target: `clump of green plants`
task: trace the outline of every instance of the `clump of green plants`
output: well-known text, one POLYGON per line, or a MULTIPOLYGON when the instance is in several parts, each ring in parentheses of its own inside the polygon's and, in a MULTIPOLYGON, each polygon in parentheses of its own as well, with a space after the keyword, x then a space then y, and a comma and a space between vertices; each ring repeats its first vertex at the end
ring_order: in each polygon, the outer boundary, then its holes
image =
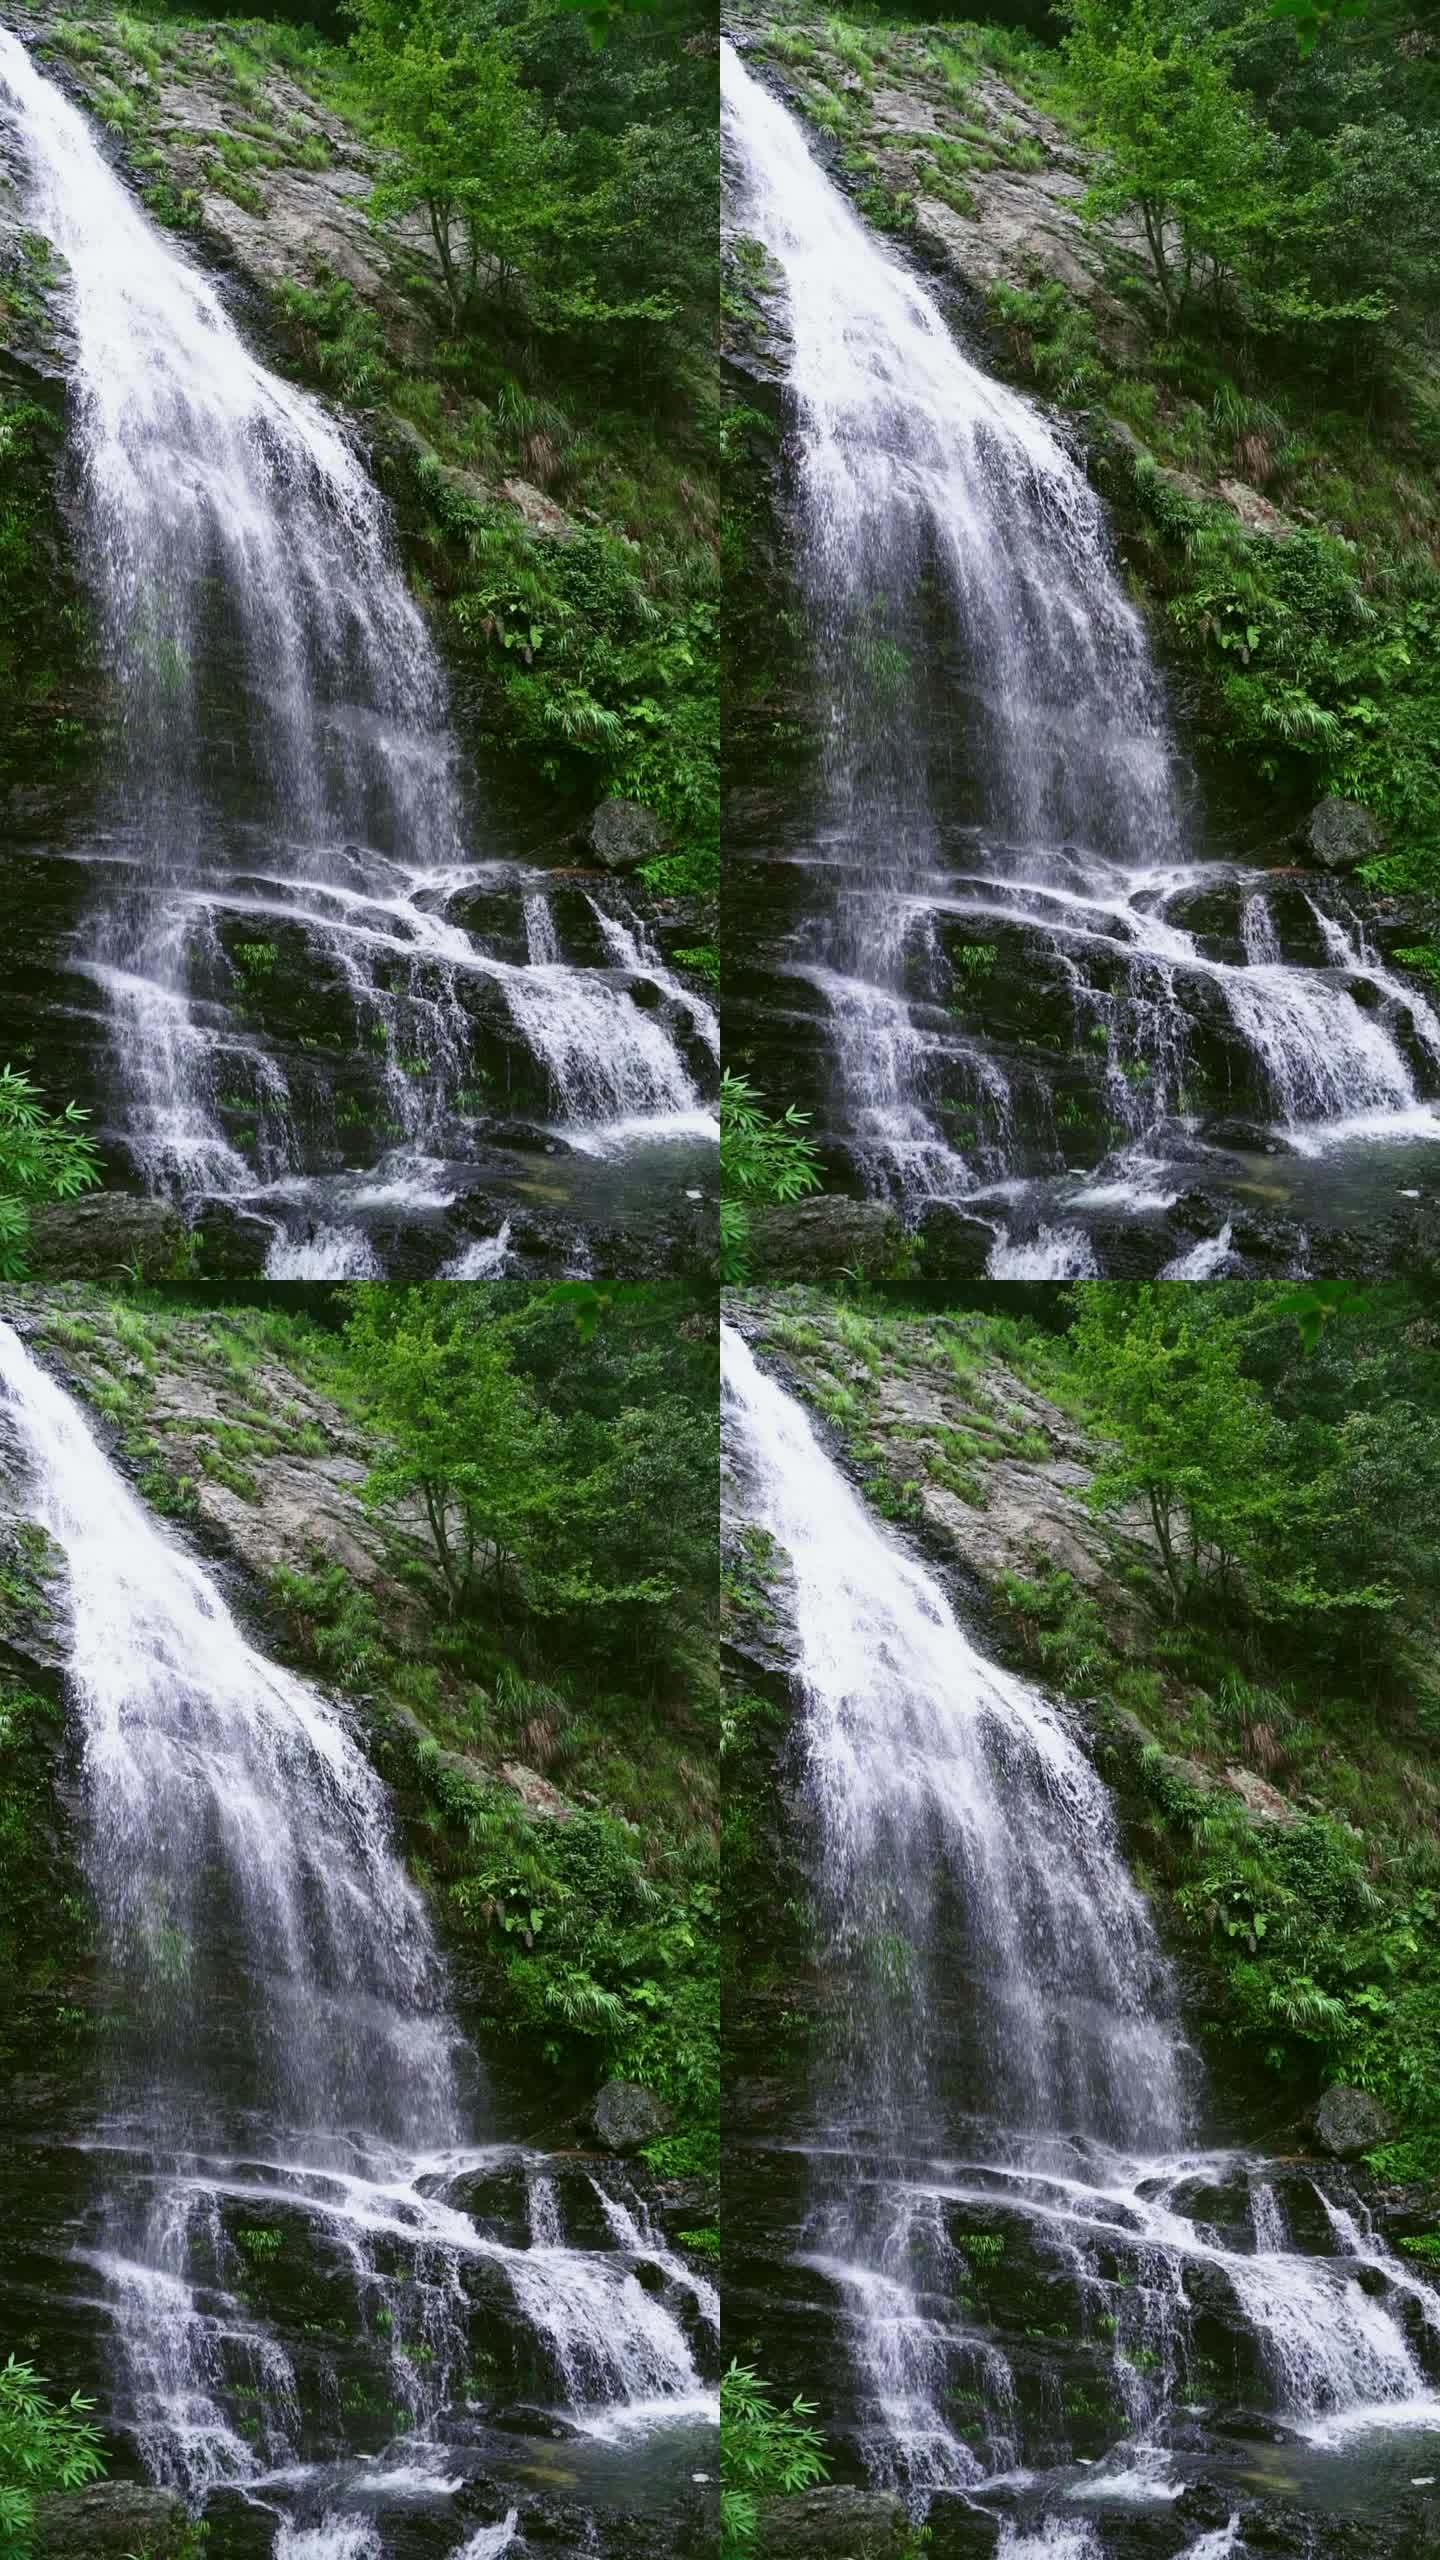
POLYGON ((732 2361, 721 2381, 721 2518, 723 2560, 742 2560, 755 2544, 765 2498, 799 2493, 826 2479, 830 2467, 821 2435, 812 2423, 819 2405, 798 2395, 787 2407, 779 2403, 753 2367, 732 2361))
POLYGON ((52 2399, 34 2368, 10 2355, 0 2370, 0 2550, 7 2560, 31 2560, 37 2497, 46 2490, 76 2489, 102 2477, 106 2466, 99 2432, 89 2419, 94 2403, 77 2392, 61 2404, 52 2399))
POLYGON ((792 1104, 779 1116, 768 1112, 757 1087, 729 1068, 722 1075, 720 1103, 722 1183, 721 1222, 721 1275, 728 1284, 742 1283, 748 1272, 749 1211, 758 1204, 794 1202, 822 1188, 816 1147, 807 1134, 808 1116, 792 1104))
POLYGON ((29 1077, 8 1066, 0 1071, 0 1276, 13 1279, 22 1275, 26 1261, 32 1208, 41 1201, 73 1199, 97 1184, 100 1178, 98 1148, 86 1129, 87 1114, 71 1101, 57 1112, 50 1109, 29 1077))

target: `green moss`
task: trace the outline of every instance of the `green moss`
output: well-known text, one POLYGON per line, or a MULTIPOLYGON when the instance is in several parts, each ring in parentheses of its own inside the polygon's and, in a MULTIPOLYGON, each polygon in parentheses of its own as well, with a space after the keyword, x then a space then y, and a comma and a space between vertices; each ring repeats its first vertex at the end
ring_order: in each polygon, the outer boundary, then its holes
MULTIPOLYGON (((0 779, 25 778, 71 769, 83 759, 94 741, 93 624, 65 546, 55 487, 61 456, 61 423, 37 402, 0 397, 0 682, 7 710, 0 724, 0 779), (79 707, 88 687, 91 691, 82 717, 79 707)), ((39 260, 26 257, 27 291, 37 291, 47 271, 39 260)))
MULTIPOLYGON (((79 1994, 90 1956, 92 1909, 60 1812, 54 1778, 65 1740, 62 1707, 11 1675, 0 1674, 0 2055, 12 2066, 23 2052, 50 2060, 88 2032, 88 2013, 79 1994)), ((12 1623, 46 1609, 34 1569, 38 1558, 23 1553, 8 1566, 0 1607, 12 1623)))

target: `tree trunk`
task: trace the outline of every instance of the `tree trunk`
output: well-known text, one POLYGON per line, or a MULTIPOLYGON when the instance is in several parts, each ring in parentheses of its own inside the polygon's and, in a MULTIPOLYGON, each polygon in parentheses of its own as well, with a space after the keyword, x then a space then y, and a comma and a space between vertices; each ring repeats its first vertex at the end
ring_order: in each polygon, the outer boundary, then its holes
POLYGON ((1163 208, 1158 208, 1141 198, 1141 213, 1154 271, 1164 302, 1168 326, 1173 330, 1176 314, 1173 281, 1165 248, 1163 208))
POLYGON ((451 308, 452 321, 457 327, 463 314, 464 300, 456 270, 450 234, 450 210, 441 200, 429 199, 427 205, 430 227, 437 250, 451 308))
POLYGON ((1178 1621, 1183 1611, 1186 1594, 1172 1540, 1168 1511, 1162 1503, 1158 1491, 1152 1487, 1147 1490, 1150 1513, 1172 1597, 1172 1617, 1178 1621))
POLYGON ((449 1542, 445 1502, 439 1488, 427 1479, 423 1486, 423 1497, 436 1551, 446 1586, 451 1617, 457 1614, 460 1598, 454 1561, 449 1542))

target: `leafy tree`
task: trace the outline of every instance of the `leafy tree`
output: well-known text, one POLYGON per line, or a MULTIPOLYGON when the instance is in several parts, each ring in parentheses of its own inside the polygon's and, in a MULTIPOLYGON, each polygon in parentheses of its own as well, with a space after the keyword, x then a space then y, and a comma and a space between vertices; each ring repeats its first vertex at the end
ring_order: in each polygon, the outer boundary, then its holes
POLYGON ((1113 1449, 1094 1475, 1089 1496, 1096 1508, 1112 1509, 1139 1499, 1147 1508, 1177 1618, 1185 1613, 1208 1581, 1234 1586, 1239 1568, 1258 1565, 1266 1533, 1294 1514, 1293 1491, 1283 1475, 1283 1438, 1258 1384, 1240 1369, 1244 1321, 1215 1292, 1172 1286, 1132 1288, 1102 1284, 1082 1290, 1073 1343, 1079 1373, 1113 1449))
POLYGON ((779 2406, 754 2368, 733 2359, 721 2382, 721 2484, 723 2560, 741 2560, 754 2543, 760 2515, 760 2500, 767 2495, 796 2494, 825 2479, 830 2467, 820 2433, 810 2423, 818 2405, 798 2395, 788 2407, 779 2406))
POLYGON ((453 1615, 474 1607, 483 1587, 502 1591, 533 1546, 555 1489, 553 1431, 525 1384, 513 1372, 505 1336, 487 1322, 469 1293, 442 1288, 411 1291, 400 1299, 385 1290, 365 1290, 346 1329, 348 1348, 365 1381, 386 1453, 364 1482, 364 1499, 376 1507, 419 1502, 453 1615))
POLYGON ((758 1089, 745 1078, 727 1069, 722 1076, 720 1101, 722 1188, 721 1223, 722 1276, 730 1285, 744 1282, 747 1264, 748 1208, 754 1204, 791 1202, 822 1188, 815 1147, 805 1133, 809 1117, 792 1104, 778 1117, 768 1113, 758 1089))
POLYGON ((7 1065, 0 1073, 0 1277, 15 1279, 24 1269, 30 1207, 40 1200, 72 1198, 100 1181, 96 1144, 83 1127, 87 1115, 71 1101, 59 1114, 48 1111, 31 1079, 7 1065))
POLYGON ((351 46, 388 167, 371 205, 382 222, 423 210, 435 245, 456 327, 466 318, 483 287, 503 298, 560 214, 562 153, 521 84, 509 49, 497 35, 478 36, 443 0, 422 0, 412 11, 389 0, 355 0, 360 24, 351 46))
POLYGON ((79 2488, 101 2476, 106 2465, 98 2433, 87 2419, 93 2402, 76 2393, 66 2404, 53 2403, 35 2369, 11 2355, 0 2370, 0 2553, 4 2560, 29 2560, 36 2495, 46 2490, 79 2488))
POLYGON ((1322 33, 1332 29, 1370 32, 1380 29, 1397 37, 1423 35, 1440 25, 1440 9, 1435 0, 1399 0, 1397 5, 1386 5, 1386 0, 1271 0, 1272 15, 1292 27, 1303 55, 1311 52, 1322 33))
POLYGON ((588 1473, 568 1486, 553 1508, 543 1577, 534 1593, 545 1607, 576 1616, 587 1647, 599 1647, 611 1661, 627 1660, 633 1677, 652 1680, 672 1662, 675 1629, 716 1581, 714 1490, 718 1427, 713 1413, 676 1394, 646 1400, 621 1411, 588 1473))
POLYGON ((1066 55, 1093 136, 1106 159, 1084 202, 1087 215, 1096 219, 1138 214, 1169 326, 1181 323, 1202 280, 1216 296, 1233 270, 1248 267, 1275 214, 1274 155, 1270 138, 1230 79, 1227 38, 1195 0, 1072 0, 1066 55))

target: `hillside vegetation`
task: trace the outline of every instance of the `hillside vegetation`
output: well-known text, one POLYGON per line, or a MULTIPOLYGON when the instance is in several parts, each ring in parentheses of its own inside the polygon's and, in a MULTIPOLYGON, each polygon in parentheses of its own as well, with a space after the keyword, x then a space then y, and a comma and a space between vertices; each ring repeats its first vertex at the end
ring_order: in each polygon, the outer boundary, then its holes
MULTIPOLYGON (((1440 1962, 1440 1787, 1435 1774, 1440 1574, 1430 1524, 1440 1487, 1440 1312, 1429 1289, 1083 1283, 1043 1294, 988 1289, 943 1315, 798 1291, 756 1300, 761 1334, 837 1435, 871 1505, 923 1540, 994 1614, 984 1637, 1076 1706, 1127 1815, 1132 1855, 1185 1968, 1191 2012, 1221 2084, 1245 2090, 1245 2114, 1297 2134, 1327 2081, 1369 2090, 1389 2113, 1390 2137, 1370 2160, 1391 2178, 1440 2177, 1440 1962)), ((784 1724, 751 1678, 737 1711, 741 1763, 728 1794, 741 1946, 774 1856, 771 1764, 784 1724)), ((730 1570, 734 1603, 752 1616, 762 1602, 768 1560, 739 1551, 730 1570)), ((806 2034, 804 1968, 774 1991, 783 2032, 806 2034)))
POLYGON ((958 314, 995 365, 1074 417, 1117 519, 1125 557, 1197 734, 1224 752, 1247 793, 1247 822, 1282 836, 1308 802, 1332 792, 1364 804, 1384 832, 1365 877, 1383 891, 1418 893, 1410 965, 1434 973, 1427 901, 1440 887, 1440 371, 1440 42, 1429 13, 1401 0, 1296 20, 1262 0, 1070 0, 1047 21, 1055 42, 1015 29, 1013 10, 921 23, 917 12, 779 6, 748 30, 872 223, 891 231, 957 289, 958 314))
MULTIPOLYGON (((500 752, 583 811, 611 793, 640 799, 665 821, 673 848, 650 867, 652 887, 708 889, 714 877, 716 415, 712 371, 716 124, 714 31, 695 10, 586 11, 535 0, 363 0, 315 25, 295 8, 196 13, 149 3, 38 16, 37 53, 108 128, 152 215, 237 274, 267 353, 355 414, 395 508, 415 581, 436 612, 468 741, 500 752)), ((5 240, 0 296, 0 558, 7 563, 0 654, 23 695, 0 774, 23 776, 73 755, 105 715, 74 580, 56 596, 55 405, 31 377, 63 343, 63 286, 43 242, 23 232, 5 240)))
MULTIPOLYGON (((654 2168, 698 2173, 714 2162, 715 1676, 713 1662, 715 1405, 713 1325, 677 1294, 636 1292, 580 1331, 574 1307, 506 1283, 455 1288, 316 1290, 312 1311, 70 1288, 12 1292, 6 1306, 92 1409, 146 1502, 231 1563, 263 1642, 354 1703, 372 1757, 394 1791, 414 1872, 429 1893, 468 2021, 498 2054, 507 2044, 563 2107, 614 2074, 647 2082, 673 2109, 673 2131, 648 2154, 654 2168)), ((89 2034, 87 1898, 64 1848, 62 1656, 47 1630, 61 1605, 44 1539, 21 1518, 9 1530, 0 1588, 0 1934, 10 1991, 0 2018, 0 2047, 14 2058, 41 2041, 59 2054, 89 2034)))

